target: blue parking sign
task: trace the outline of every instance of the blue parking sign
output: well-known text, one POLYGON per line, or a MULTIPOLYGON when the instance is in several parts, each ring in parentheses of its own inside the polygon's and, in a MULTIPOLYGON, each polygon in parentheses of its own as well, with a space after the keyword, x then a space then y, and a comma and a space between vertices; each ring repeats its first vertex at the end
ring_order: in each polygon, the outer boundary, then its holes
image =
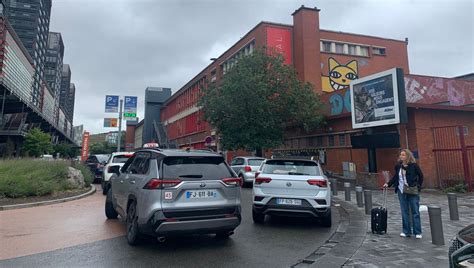
POLYGON ((105 104, 105 112, 108 113, 118 113, 119 100, 119 96, 113 95, 106 95, 105 104))
POLYGON ((124 112, 127 113, 136 113, 137 111, 137 97, 135 96, 125 96, 124 99, 124 112))

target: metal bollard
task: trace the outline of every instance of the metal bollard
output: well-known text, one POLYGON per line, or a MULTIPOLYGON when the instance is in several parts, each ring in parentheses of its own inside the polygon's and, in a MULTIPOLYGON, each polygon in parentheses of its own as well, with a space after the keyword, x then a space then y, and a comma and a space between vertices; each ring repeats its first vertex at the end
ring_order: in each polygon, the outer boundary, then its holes
POLYGON ((330 179, 331 185, 332 194, 333 196, 337 196, 337 180, 335 179, 330 179))
POLYGON ((372 194, 371 190, 364 190, 364 195, 365 213, 366 215, 370 215, 371 214, 372 206, 372 194))
POLYGON ((429 219, 432 239, 432 243, 436 245, 444 245, 444 238, 442 222, 441 213, 441 207, 439 206, 428 206, 429 219))
POLYGON ((457 194, 455 193, 449 193, 447 194, 448 198, 449 210, 450 216, 450 220, 459 220, 458 206, 457 203, 457 194))
POLYGON ((350 183, 346 182, 344 184, 345 197, 345 201, 351 201, 350 183))
POLYGON ((363 204, 363 188, 361 186, 357 186, 355 188, 356 194, 357 206, 359 207, 361 207, 365 206, 363 204))

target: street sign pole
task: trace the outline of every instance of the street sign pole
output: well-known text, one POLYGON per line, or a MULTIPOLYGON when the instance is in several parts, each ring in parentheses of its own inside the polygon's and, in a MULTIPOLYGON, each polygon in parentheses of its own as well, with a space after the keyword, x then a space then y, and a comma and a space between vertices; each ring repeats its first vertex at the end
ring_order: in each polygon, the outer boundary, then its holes
POLYGON ((121 137, 122 121, 122 113, 123 103, 123 99, 120 99, 119 110, 119 120, 118 124, 119 128, 117 139, 117 152, 120 152, 121 141, 121 137))

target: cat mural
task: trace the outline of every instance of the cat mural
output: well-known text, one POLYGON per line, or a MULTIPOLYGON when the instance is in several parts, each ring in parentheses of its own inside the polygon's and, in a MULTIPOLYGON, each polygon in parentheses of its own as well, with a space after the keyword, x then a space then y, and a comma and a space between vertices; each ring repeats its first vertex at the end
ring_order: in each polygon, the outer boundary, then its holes
POLYGON ((339 63, 335 59, 331 57, 329 60, 329 76, 322 76, 322 86, 323 92, 331 92, 344 89, 349 88, 349 83, 353 80, 358 79, 358 68, 357 61, 353 60, 344 65, 339 63))

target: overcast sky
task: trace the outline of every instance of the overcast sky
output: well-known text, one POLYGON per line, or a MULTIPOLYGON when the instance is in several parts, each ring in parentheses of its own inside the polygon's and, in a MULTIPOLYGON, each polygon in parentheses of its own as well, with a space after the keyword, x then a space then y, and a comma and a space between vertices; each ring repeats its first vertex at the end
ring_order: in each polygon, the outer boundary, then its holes
POLYGON ((474 6, 472 0, 460 0, 340 1, 240 0, 53 0, 50 31, 61 32, 65 46, 64 62, 70 64, 72 72, 72 81, 76 86, 74 125, 84 124, 84 129, 96 133, 114 130, 103 128, 103 118, 113 115, 104 113, 104 99, 106 94, 139 96, 139 118, 143 117, 144 90, 147 86, 170 87, 174 93, 210 63, 210 58, 217 57, 237 41, 261 21, 292 24, 292 13, 303 4, 308 7, 320 8, 320 27, 324 29, 370 35, 403 40, 409 38, 408 48, 410 71, 414 74, 451 77, 474 72, 474 31, 473 22, 474 6))

